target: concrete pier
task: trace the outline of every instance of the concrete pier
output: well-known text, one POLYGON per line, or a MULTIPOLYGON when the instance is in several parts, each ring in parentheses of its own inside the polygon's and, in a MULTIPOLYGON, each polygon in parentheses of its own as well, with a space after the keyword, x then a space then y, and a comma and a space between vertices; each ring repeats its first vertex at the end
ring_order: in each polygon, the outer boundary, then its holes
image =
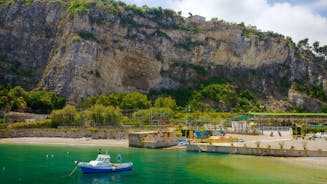
POLYGON ((197 152, 206 152, 213 153, 234 154, 250 155, 261 156, 267 156, 286 157, 327 157, 327 151, 319 150, 306 150, 284 149, 277 149, 246 147, 224 146, 211 145, 205 144, 189 144, 191 145, 187 145, 186 151, 197 152))

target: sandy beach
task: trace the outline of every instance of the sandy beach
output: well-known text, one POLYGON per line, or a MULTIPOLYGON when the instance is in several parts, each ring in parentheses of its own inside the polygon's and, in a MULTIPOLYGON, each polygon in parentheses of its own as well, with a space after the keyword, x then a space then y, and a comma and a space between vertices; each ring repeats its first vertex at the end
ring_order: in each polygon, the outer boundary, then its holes
POLYGON ((102 139, 82 138, 67 138, 47 137, 21 137, 19 138, 6 138, 0 139, 0 144, 24 144, 45 145, 60 145, 81 146, 100 146, 119 147, 128 147, 128 140, 126 139, 102 139))

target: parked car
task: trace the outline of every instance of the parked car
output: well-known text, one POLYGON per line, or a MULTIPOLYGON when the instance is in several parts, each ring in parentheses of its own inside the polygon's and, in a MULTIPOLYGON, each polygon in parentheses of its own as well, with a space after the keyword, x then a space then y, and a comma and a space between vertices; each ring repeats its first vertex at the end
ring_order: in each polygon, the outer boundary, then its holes
POLYGON ((312 138, 327 138, 327 133, 323 132, 318 132, 312 136, 314 137, 312 138))
POLYGON ((238 141, 239 142, 245 142, 243 138, 239 138, 238 141))

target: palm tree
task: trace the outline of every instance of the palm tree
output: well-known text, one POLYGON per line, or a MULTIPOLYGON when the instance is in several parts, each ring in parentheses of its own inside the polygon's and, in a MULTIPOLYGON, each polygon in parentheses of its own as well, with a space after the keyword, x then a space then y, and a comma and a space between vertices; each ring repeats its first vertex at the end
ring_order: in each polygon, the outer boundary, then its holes
POLYGON ((280 147, 280 149, 283 149, 283 147, 285 143, 284 142, 280 142, 278 143, 280 147))
POLYGON ((260 146, 260 143, 262 142, 259 141, 254 142, 256 143, 257 148, 261 147, 260 146))
POLYGON ((307 142, 305 141, 303 142, 302 143, 304 151, 305 150, 307 150, 307 142))

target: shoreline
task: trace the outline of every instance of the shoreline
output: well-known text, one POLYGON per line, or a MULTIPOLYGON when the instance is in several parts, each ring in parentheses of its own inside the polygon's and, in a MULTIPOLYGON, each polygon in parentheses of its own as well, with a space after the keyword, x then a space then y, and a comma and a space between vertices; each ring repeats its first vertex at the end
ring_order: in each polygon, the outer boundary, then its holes
POLYGON ((38 145, 57 145, 78 146, 97 146, 116 147, 128 147, 128 139, 95 139, 83 137, 84 138, 72 138, 52 137, 20 137, 18 138, 1 138, 0 140, 0 144, 17 144, 38 145))
POLYGON ((274 157, 277 161, 285 163, 289 165, 300 167, 303 167, 309 169, 322 169, 327 171, 327 157, 274 157))

